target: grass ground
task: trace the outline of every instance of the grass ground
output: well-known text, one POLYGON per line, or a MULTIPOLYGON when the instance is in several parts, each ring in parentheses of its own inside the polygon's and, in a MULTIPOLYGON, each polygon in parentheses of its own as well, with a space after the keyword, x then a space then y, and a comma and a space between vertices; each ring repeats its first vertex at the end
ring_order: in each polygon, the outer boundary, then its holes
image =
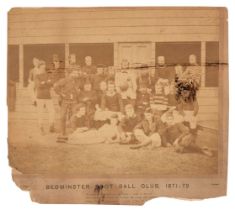
MULTIPOLYGON (((218 159, 216 154, 214 157, 208 157, 201 154, 190 153, 184 154, 175 153, 173 148, 160 148, 152 150, 145 148, 137 150, 130 150, 128 145, 110 144, 82 145, 73 145, 56 143, 56 136, 59 134, 48 134, 44 136, 40 135, 37 124, 30 122, 20 123, 20 121, 9 123, 9 153, 10 165, 21 172, 30 174, 71 175, 86 175, 105 176, 133 175, 137 177, 145 175, 156 177, 168 175, 172 176, 195 177, 216 174, 218 167, 218 159)), ((198 137, 197 143, 202 146, 206 146, 217 149, 217 134, 207 131, 200 131, 198 137)))

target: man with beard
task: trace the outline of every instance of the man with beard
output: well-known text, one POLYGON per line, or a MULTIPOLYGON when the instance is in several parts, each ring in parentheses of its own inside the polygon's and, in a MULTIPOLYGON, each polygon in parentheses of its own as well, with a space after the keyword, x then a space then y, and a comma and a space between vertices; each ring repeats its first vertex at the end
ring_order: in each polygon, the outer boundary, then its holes
POLYGON ((90 56, 86 56, 85 59, 85 64, 82 68, 83 73, 85 73, 90 76, 96 74, 96 67, 97 66, 93 65, 92 57, 90 56))

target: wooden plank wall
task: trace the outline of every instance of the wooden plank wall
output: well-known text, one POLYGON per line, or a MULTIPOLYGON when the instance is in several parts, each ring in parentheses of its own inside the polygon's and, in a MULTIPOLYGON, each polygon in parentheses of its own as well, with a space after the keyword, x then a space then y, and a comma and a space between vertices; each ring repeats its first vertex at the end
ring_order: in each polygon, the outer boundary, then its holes
POLYGON ((158 8, 89 8, 79 9, 73 8, 67 9, 63 8, 53 9, 46 8, 38 9, 32 9, 14 8, 9 13, 9 24, 8 28, 9 36, 9 44, 26 44, 49 43, 86 43, 109 42, 118 42, 165 41, 219 41, 219 32, 220 18, 222 10, 218 10, 218 8, 203 8, 199 9, 191 8, 177 8, 179 9, 167 8, 162 9, 158 8))
MULTIPOLYGON (((173 42, 198 41, 220 41, 221 37, 219 37, 220 19, 224 17, 224 9, 212 8, 163 8, 89 8, 80 9, 76 8, 71 8, 67 9, 63 8, 54 9, 50 8, 32 9, 15 8, 10 11, 8 17, 8 44, 13 44, 20 45, 21 56, 23 56, 22 48, 24 44, 36 44, 63 43, 66 47, 70 43, 114 43, 114 55, 117 56, 118 42, 165 42, 169 41, 173 42)), ((218 122, 218 88, 202 88, 198 97, 200 106, 199 121, 213 121, 218 122)), ((16 111, 12 116, 15 120, 19 114, 19 119, 22 120, 22 117, 35 120, 37 119, 36 115, 35 108, 30 105, 30 100, 26 89, 21 87, 17 92, 17 106, 16 111), (25 112, 29 112, 26 116, 25 112)), ((20 72, 23 73, 23 62, 20 62, 20 72)), ((21 81, 24 76, 20 75, 21 81)), ((117 59, 118 58, 114 58, 114 63, 117 59)))

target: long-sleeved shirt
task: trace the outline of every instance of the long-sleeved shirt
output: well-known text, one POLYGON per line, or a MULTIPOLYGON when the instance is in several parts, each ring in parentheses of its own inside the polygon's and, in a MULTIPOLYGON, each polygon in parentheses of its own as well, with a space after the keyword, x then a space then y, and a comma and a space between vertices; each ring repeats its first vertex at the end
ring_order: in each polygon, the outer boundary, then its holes
POLYGON ((95 108, 95 106, 98 102, 98 100, 96 92, 91 90, 92 91, 81 91, 80 95, 79 96, 79 102, 84 103, 86 106, 86 112, 89 113, 94 112, 95 108))
POLYGON ((139 92, 137 93, 136 104, 136 108, 139 109, 145 110, 145 108, 149 107, 150 103, 150 94, 148 92, 142 93, 144 92, 139 92))
POLYGON ((112 95, 110 95, 106 93, 107 94, 103 95, 101 103, 101 107, 103 110, 108 109, 110 111, 119 112, 123 112, 123 104, 120 94, 116 93, 115 93, 112 95))
POLYGON ((135 128, 139 121, 138 122, 138 118, 135 114, 134 116, 130 117, 125 116, 121 121, 119 127, 120 125, 120 130, 124 132, 133 132, 134 128, 135 128))
POLYGON ((105 81, 106 80, 106 76, 103 74, 94 74, 91 78, 92 81, 90 82, 92 82, 93 90, 97 90, 97 92, 100 88, 100 83, 101 81, 105 81))
POLYGON ((121 92, 120 88, 124 85, 127 85, 128 87, 128 89, 130 89, 135 93, 137 89, 137 81, 135 73, 131 72, 130 73, 130 69, 129 71, 117 72, 115 75, 115 85, 118 92, 121 92))
POLYGON ((51 97, 50 90, 53 84, 53 82, 47 73, 42 73, 44 74, 40 74, 36 75, 35 80, 36 95, 37 99, 50 99, 51 97))
POLYGON ((191 80, 195 81, 198 85, 200 85, 201 77, 201 67, 198 65, 190 65, 192 66, 188 66, 184 72, 183 71, 182 78, 187 80, 191 80))
POLYGON ((146 135, 148 136, 156 132, 158 132, 158 123, 155 122, 157 121, 152 120, 151 125, 150 122, 145 119, 144 118, 141 122, 136 125, 135 129, 139 129, 143 130, 146 135))
POLYGON ((69 74, 73 71, 79 71, 80 69, 80 65, 76 64, 69 64, 68 68, 65 69, 66 73, 69 74))
POLYGON ((150 105, 156 105, 167 106, 168 104, 168 97, 163 94, 152 94, 150 97, 150 105))
POLYGON ((59 69, 51 68, 53 69, 49 69, 48 73, 52 79, 53 83, 57 82, 58 81, 63 78, 65 78, 65 70, 62 68, 57 68, 59 69))
POLYGON ((175 77, 175 71, 174 67, 165 65, 166 66, 157 66, 156 69, 156 76, 157 80, 160 78, 164 79, 168 79, 169 82, 174 81, 175 77))
POLYGON ((33 68, 29 71, 29 75, 28 80, 30 82, 34 82, 36 77, 39 73, 38 72, 38 68, 35 67, 33 68))
POLYGON ((55 82, 54 88, 55 92, 62 97, 62 99, 67 101, 74 102, 78 102, 80 91, 80 84, 78 80, 70 78, 66 78, 59 80, 56 84, 55 82))

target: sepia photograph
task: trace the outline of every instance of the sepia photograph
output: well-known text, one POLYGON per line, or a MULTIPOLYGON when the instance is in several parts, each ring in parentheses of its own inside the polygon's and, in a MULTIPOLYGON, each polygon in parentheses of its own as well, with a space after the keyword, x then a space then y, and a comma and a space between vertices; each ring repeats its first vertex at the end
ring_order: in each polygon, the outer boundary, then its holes
MULTIPOLYGON (((118 179, 123 180, 112 190, 119 194, 125 193, 125 188, 134 188, 130 193, 136 192, 136 184, 150 181, 152 188, 157 188, 156 183, 160 185, 161 193, 157 192, 158 196, 163 195, 194 198, 212 197, 226 194, 227 154, 228 92, 227 29, 227 8, 209 7, 108 7, 106 8, 14 8, 8 14, 8 76, 7 80, 8 126, 9 165, 13 168, 13 177, 20 187, 27 189, 39 186, 39 182, 48 186, 42 177, 63 179, 67 182, 70 178, 91 180, 87 186, 91 191, 90 183, 94 184, 94 192, 98 203, 127 204, 139 202, 134 199, 125 200, 117 195, 115 199, 104 200, 102 190, 106 190, 103 184, 99 185, 92 179, 102 179, 106 184, 118 179), (180 189, 201 183, 191 191, 169 191, 169 183, 173 184, 179 179, 181 184, 174 185, 180 189), (187 180, 186 185, 182 185, 182 180, 187 180), (134 178, 134 185, 130 184, 134 178)), ((58 197, 51 200, 45 196, 38 202, 89 202, 87 198, 65 198, 58 197)), ((144 193, 148 185, 140 184, 144 193)), ((156 196, 153 191, 148 199, 156 196)))

